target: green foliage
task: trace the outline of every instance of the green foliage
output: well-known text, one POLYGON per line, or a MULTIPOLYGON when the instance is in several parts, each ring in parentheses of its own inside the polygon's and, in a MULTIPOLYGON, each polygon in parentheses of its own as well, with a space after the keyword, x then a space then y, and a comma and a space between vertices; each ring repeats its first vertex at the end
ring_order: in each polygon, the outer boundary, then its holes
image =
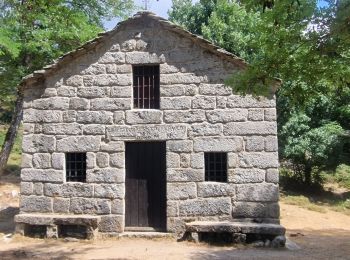
POLYGON ((238 94, 271 95, 271 88, 275 83, 274 78, 282 79, 283 83, 277 93, 278 123, 280 150, 280 158, 292 162, 294 173, 299 182, 322 182, 319 170, 336 166, 338 162, 340 139, 339 134, 345 129, 350 129, 350 51, 349 47, 350 31, 349 21, 350 15, 350 1, 328 1, 327 7, 319 8, 315 0, 281 0, 277 1, 263 0, 256 1, 252 0, 232 1, 219 0, 215 1, 203 1, 193 4, 189 1, 174 1, 174 5, 169 15, 171 20, 184 26, 192 32, 200 34, 231 52, 245 59, 250 64, 247 70, 235 74, 226 81, 238 94), (204 17, 200 10, 207 10, 204 17))
POLYGON ((346 188, 350 190, 350 165, 342 164, 338 166, 335 171, 331 172, 324 172, 324 176, 328 182, 340 184, 339 185, 342 187, 346 188))
POLYGON ((39 0, 30 0, 22 1, 9 0, 0 2, 0 94, 1 98, 0 103, 2 117, 11 111, 16 94, 16 88, 22 77, 33 72, 33 71, 41 68, 63 54, 77 47, 88 40, 94 37, 103 30, 102 25, 102 21, 114 16, 123 17, 128 14, 132 10, 133 4, 133 0, 109 0, 105 1, 91 0, 68 1, 64 0, 55 0, 51 1, 39 0))

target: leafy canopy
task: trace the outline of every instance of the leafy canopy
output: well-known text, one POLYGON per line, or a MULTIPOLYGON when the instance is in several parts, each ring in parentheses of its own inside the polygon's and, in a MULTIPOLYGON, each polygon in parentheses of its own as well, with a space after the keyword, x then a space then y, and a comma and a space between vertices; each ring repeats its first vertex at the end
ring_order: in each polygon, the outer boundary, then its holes
POLYGON ((108 0, 104 1, 94 0, 54 0, 50 1, 42 0, 25 0, 21 1, 13 0, 0 0, 0 94, 1 98, 0 103, 1 110, 11 110, 13 102, 15 98, 16 88, 22 77, 33 72, 33 71, 41 68, 63 54, 77 47, 86 41, 94 37, 103 30, 102 24, 103 20, 113 17, 125 17, 132 11, 133 5, 133 0, 108 0))

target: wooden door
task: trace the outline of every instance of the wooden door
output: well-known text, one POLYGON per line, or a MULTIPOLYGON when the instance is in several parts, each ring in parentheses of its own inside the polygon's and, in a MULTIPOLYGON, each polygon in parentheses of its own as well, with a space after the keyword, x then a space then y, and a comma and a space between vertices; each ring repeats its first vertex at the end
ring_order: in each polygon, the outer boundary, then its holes
POLYGON ((157 230, 166 230, 166 147, 165 142, 131 142, 126 144, 126 198, 125 227, 151 227, 157 230))

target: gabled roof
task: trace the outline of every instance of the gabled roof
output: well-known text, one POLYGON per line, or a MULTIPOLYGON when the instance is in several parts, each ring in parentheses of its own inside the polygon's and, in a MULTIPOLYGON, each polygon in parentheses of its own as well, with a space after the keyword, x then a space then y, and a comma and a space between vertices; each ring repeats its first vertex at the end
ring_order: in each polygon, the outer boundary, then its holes
POLYGON ((60 57, 51 64, 44 67, 40 70, 35 71, 31 74, 24 77, 19 85, 20 87, 24 87, 44 80, 47 75, 62 67, 69 62, 74 59, 86 53, 95 47, 113 34, 120 30, 121 26, 131 21, 145 17, 147 17, 157 21, 166 29, 181 35, 186 38, 190 39, 198 45, 223 59, 233 63, 237 66, 243 69, 247 67, 247 63, 242 59, 231 53, 217 46, 211 42, 199 36, 194 34, 175 24, 161 17, 157 16, 153 13, 148 11, 142 11, 137 13, 132 17, 117 24, 115 28, 109 31, 98 34, 99 36, 87 42, 83 45, 72 51, 67 53, 60 57))

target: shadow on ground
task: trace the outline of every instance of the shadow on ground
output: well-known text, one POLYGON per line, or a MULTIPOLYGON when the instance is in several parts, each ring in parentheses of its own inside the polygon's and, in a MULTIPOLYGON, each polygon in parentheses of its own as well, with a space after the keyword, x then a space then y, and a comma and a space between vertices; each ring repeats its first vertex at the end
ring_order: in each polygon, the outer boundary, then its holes
POLYGON ((3 234, 12 233, 16 230, 15 229, 14 216, 19 213, 19 208, 17 207, 7 207, 7 208, 0 210, 0 233, 5 233, 3 234))

